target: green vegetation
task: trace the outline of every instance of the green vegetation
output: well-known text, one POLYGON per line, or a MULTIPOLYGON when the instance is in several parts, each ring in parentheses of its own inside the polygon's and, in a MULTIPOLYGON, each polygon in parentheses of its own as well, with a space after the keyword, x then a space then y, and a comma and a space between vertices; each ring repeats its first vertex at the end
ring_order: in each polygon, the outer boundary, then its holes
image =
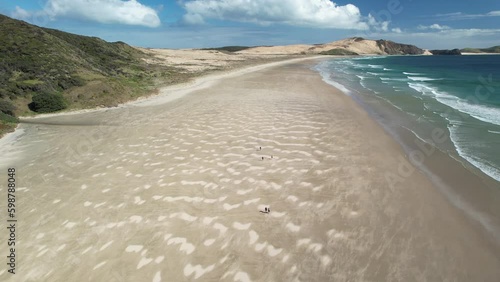
POLYGON ((189 76, 172 67, 156 65, 147 65, 144 60, 150 56, 122 42, 109 43, 96 37, 81 36, 52 29, 38 27, 24 22, 0 15, 0 108, 2 115, 0 119, 0 134, 12 128, 11 122, 16 120, 15 115, 29 115, 38 112, 58 111, 67 107, 71 109, 101 106, 112 106, 151 92, 160 83, 170 83, 188 80, 189 76))
POLYGON ((9 132, 13 131, 16 126, 18 122, 18 120, 15 116, 16 107, 9 101, 5 100, 0 100, 0 136, 7 132, 9 132))
POLYGON ((482 53, 479 49, 475 48, 465 48, 460 50, 461 52, 470 53, 482 53))
POLYGON ((349 56, 355 56, 359 55, 358 53, 343 49, 342 49, 337 48, 326 51, 321 52, 318 54, 325 55, 332 55, 349 56))
POLYGON ((32 103, 29 104, 29 108, 33 111, 39 113, 48 113, 62 110, 66 108, 66 105, 62 96, 58 94, 53 94, 45 92, 37 94, 32 97, 32 103))
POLYGON ((11 116, 15 116, 15 112, 16 108, 12 103, 6 100, 0 100, 0 112, 11 116))
MULTIPOLYGON (((1 120, 4 124, 8 125, 9 123, 14 124, 18 122, 19 121, 18 118, 15 117, 4 113, 2 112, 0 112, 0 122, 1 120)), ((0 130, 2 127, 0 123, 0 125, 0 130)))
POLYGON ((243 46, 224 46, 226 47, 210 48, 205 48, 201 50, 214 50, 218 51, 234 53, 235 52, 241 51, 247 49, 251 48, 253 47, 243 46))
POLYGON ((486 48, 465 48, 460 50, 461 52, 466 53, 500 53, 500 46, 492 46, 494 47, 486 48))
POLYGON ((0 14, 0 80, 0 100, 10 101, 18 107, 17 114, 29 114, 28 104, 30 99, 40 93, 60 94, 64 96, 70 108, 76 105, 94 106, 107 105, 114 102, 109 99, 103 99, 102 93, 113 95, 124 90, 122 86, 133 86, 133 90, 128 88, 122 98, 116 95, 114 103, 122 102, 149 91, 156 82, 162 80, 166 81, 179 80, 178 71, 174 68, 163 66, 154 66, 148 65, 142 60, 148 56, 141 51, 121 42, 109 43, 98 38, 76 35, 52 29, 42 28, 4 16, 0 14), (90 83, 92 92, 78 97, 71 94, 77 89, 88 88, 90 83), (107 89, 96 89, 95 84, 107 89), (103 87, 109 83, 114 87, 103 87))

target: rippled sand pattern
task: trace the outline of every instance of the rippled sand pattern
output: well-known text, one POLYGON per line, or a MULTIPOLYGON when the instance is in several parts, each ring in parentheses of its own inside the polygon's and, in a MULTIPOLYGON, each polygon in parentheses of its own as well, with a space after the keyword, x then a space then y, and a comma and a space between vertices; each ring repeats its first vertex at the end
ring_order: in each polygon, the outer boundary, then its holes
MULTIPOLYGON (((460 220, 453 217, 446 221, 434 217, 436 205, 444 205, 443 213, 449 215, 448 209, 440 197, 427 201, 416 191, 426 180, 411 178, 399 187, 388 187, 382 172, 396 168, 400 155, 385 135, 366 140, 366 131, 373 130, 374 123, 364 123, 352 117, 365 114, 345 106, 347 97, 334 96, 333 89, 322 84, 318 75, 301 66, 287 66, 278 71, 272 69, 228 80, 167 104, 150 107, 134 107, 95 114, 46 119, 70 125, 28 125, 42 143, 31 160, 18 167, 20 183, 26 188, 18 191, 22 227, 19 231, 20 267, 17 281, 392 281, 439 281, 445 278, 464 277, 469 259, 459 255, 468 248, 454 249, 464 239, 448 240, 444 232, 464 232, 453 223, 460 220), (71 125, 75 121, 100 125, 71 125), (261 213, 266 206, 272 208, 270 213, 261 213)), ((484 263, 494 275, 497 261, 486 254, 471 256, 484 263)), ((0 280, 10 276, 1 270, 0 280)))

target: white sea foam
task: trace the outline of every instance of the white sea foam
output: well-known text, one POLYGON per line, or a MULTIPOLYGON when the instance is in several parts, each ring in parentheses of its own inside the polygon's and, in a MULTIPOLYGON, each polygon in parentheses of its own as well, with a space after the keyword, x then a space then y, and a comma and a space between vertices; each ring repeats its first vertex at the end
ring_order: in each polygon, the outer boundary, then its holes
POLYGON ((479 120, 496 125, 500 125, 500 109, 478 104, 473 104, 468 101, 439 90, 435 88, 425 84, 421 83, 413 83, 411 82, 407 84, 413 89, 425 95, 435 98, 439 102, 443 104, 459 111, 467 114, 479 120))
POLYGON ((413 81, 429 81, 442 80, 440 79, 425 77, 418 77, 408 76, 408 80, 409 79, 413 81))
POLYGON ((384 77, 380 77, 378 78, 384 82, 385 81, 400 81, 405 82, 409 80, 405 78, 390 78, 384 77))
POLYGON ((450 125, 448 127, 450 134, 450 138, 454 145, 459 155, 473 165, 489 176, 498 181, 500 181, 500 168, 496 167, 491 164, 488 164, 487 161, 477 157, 475 153, 469 150, 464 144, 460 138, 458 130, 459 130, 458 125, 450 125))
POLYGON ((323 81, 331 85, 340 90, 345 94, 347 95, 351 95, 351 91, 348 89, 343 85, 331 79, 330 75, 329 66, 329 65, 323 62, 319 64, 313 68, 314 70, 319 72, 322 77, 323 81))

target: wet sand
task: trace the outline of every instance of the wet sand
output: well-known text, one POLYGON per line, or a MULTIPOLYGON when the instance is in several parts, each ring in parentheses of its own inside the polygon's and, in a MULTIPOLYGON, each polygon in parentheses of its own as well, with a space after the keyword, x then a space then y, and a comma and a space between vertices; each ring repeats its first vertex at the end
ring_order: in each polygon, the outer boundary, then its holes
MULTIPOLYGON (((409 166, 399 145, 351 99, 323 82, 319 74, 309 70, 310 63, 291 63, 212 81, 204 87, 192 88, 186 96, 173 94, 177 99, 158 98, 157 102, 145 102, 97 112, 32 119, 20 127, 25 131, 10 151, 20 148, 25 152, 16 160, 1 161, 2 171, 7 166, 17 167, 17 195, 19 227, 17 235, 18 274, 13 277, 6 272, 5 263, 0 266, 0 280, 5 281, 452 281, 497 281, 500 276, 500 256, 497 246, 485 237, 478 227, 444 197, 422 173, 413 173, 394 185, 389 185, 387 174, 396 173, 402 162, 409 166), (272 208, 270 214, 260 213, 266 207, 272 208)), ((0 256, 7 257, 6 245, 0 249, 0 256)), ((6 173, 1 173, 0 182, 6 183, 6 173)), ((2 200, 0 207, 4 210, 6 200, 2 200)))

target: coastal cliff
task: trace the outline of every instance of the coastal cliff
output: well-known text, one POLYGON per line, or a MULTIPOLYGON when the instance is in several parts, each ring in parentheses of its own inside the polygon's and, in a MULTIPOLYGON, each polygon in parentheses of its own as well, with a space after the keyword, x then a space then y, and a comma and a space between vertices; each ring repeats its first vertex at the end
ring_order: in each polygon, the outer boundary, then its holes
POLYGON ((428 55, 427 51, 413 45, 403 44, 387 40, 372 40, 359 37, 353 37, 333 42, 322 44, 306 45, 306 44, 282 46, 267 46, 249 47, 235 53, 244 54, 315 54, 338 55, 421 55, 428 55))
POLYGON ((460 50, 458 49, 453 49, 451 50, 430 50, 430 52, 434 55, 462 55, 460 50))
POLYGON ((381 50, 383 50, 386 54, 393 55, 419 55, 424 54, 424 50, 413 45, 404 44, 398 43, 392 41, 384 40, 376 40, 377 44, 381 50))

